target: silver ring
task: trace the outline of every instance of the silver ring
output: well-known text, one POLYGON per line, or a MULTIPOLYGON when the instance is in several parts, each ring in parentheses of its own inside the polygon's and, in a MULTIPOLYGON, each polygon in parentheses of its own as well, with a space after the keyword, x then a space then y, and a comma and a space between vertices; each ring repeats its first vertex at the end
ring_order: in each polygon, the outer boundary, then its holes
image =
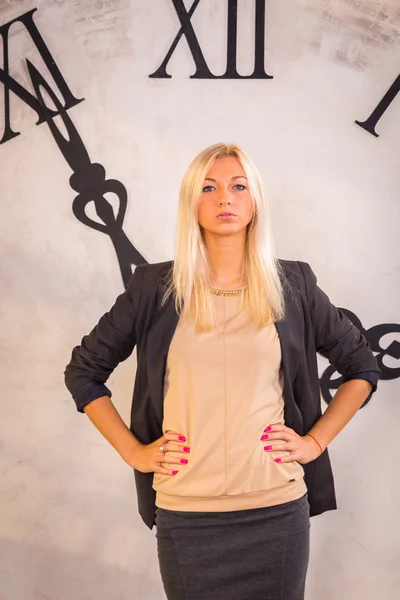
POLYGON ((160 448, 159 448, 161 453, 164 453, 164 446, 162 445, 161 444, 160 448))

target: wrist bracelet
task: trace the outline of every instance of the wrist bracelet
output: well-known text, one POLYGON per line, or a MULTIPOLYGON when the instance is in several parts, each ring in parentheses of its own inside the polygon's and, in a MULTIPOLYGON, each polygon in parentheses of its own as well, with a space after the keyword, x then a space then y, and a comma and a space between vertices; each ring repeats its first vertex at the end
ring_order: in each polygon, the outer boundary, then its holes
POLYGON ((320 444, 316 439, 315 437, 310 434, 306 434, 310 437, 315 441, 318 446, 320 450, 321 455, 323 452, 322 448, 320 444))

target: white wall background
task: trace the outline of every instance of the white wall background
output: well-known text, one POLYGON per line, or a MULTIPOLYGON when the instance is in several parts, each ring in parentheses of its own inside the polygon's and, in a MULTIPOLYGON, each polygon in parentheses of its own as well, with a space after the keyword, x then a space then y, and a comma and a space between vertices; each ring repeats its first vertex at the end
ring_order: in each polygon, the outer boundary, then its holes
MULTIPOLYGON (((87 99, 69 112, 93 160, 104 164, 108 177, 121 180, 130 192, 124 231, 150 263, 172 258, 179 182, 193 155, 215 141, 236 141, 250 152, 262 172, 271 206, 278 257, 310 261, 322 287, 336 304, 354 310, 366 328, 385 322, 399 322, 400 124, 400 94, 377 125, 378 140, 353 123, 366 119, 400 72, 400 6, 397 0, 305 0, 268 2, 266 67, 273 81, 191 81, 194 65, 185 40, 181 41, 169 65, 170 81, 147 78, 160 65, 180 25, 170 0, 86 0, 46 0, 10 2, 0 1, 0 25, 37 6, 35 21, 74 95, 87 99)), ((35 127, 36 113, 12 96, 12 127, 22 135, 0 147, 1 220, 0 313, 1 416, 0 421, 0 600, 161 599, 164 595, 158 571, 154 533, 148 530, 137 516, 133 474, 84 416, 78 415, 63 383, 63 372, 73 346, 89 331, 123 288, 114 250, 106 236, 85 227, 72 216, 73 190, 68 186, 70 171, 45 125, 35 127)), ((400 596, 400 545, 398 529, 399 380, 382 382, 372 403, 360 413, 331 446, 340 509, 312 519, 312 554, 308 580, 307 600, 397 600, 400 596)), ((225 71, 226 1, 202 0, 192 20, 211 71, 218 73, 225 71)), ((23 26, 15 25, 10 36, 11 75, 31 91, 25 61, 29 57, 47 77, 47 71, 23 26)), ((135 364, 134 355, 116 370, 109 380, 118 409, 128 419, 135 364)), ((251 72, 253 1, 241 0, 239 70, 251 72)), ((398 361, 386 358, 387 366, 399 367, 398 361)), ((382 343, 387 346, 396 336, 388 335, 382 343)))

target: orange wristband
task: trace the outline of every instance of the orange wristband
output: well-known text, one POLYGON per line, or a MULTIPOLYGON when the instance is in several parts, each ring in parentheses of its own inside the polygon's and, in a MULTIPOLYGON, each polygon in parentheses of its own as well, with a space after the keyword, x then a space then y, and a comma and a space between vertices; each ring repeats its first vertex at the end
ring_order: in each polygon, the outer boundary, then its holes
POLYGON ((310 434, 306 434, 310 437, 315 441, 318 446, 320 450, 321 455, 323 451, 321 446, 319 442, 316 440, 317 439, 310 434))

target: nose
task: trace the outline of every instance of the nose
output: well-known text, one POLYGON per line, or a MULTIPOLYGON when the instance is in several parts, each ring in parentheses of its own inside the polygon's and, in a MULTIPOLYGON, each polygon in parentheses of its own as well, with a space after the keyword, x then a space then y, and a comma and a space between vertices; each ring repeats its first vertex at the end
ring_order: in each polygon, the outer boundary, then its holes
POLYGON ((232 204, 232 199, 230 191, 226 189, 222 189, 220 193, 218 199, 219 202, 219 206, 229 205, 232 204))

